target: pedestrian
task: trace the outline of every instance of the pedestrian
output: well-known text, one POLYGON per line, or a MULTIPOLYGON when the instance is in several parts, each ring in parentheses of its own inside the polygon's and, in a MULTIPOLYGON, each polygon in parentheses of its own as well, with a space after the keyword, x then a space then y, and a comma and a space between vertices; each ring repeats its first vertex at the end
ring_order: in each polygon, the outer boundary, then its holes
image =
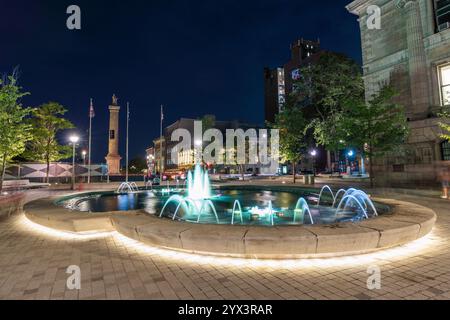
POLYGON ((442 186, 442 193, 441 198, 446 199, 450 199, 448 194, 450 175, 450 168, 447 166, 445 166, 442 170, 440 176, 440 178, 442 186))

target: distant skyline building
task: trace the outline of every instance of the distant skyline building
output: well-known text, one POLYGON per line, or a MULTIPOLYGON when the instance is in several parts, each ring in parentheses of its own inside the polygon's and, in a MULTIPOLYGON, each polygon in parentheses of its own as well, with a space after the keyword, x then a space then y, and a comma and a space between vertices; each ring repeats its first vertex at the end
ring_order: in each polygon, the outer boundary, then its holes
POLYGON ((166 150, 166 142, 164 136, 160 137, 153 140, 154 148, 155 160, 155 173, 160 173, 165 171, 165 167, 166 157, 165 158, 166 150))
MULTIPOLYGON (((173 132, 178 129, 186 129, 194 138, 194 121, 201 121, 206 119, 210 127, 221 131, 224 137, 226 136, 226 129, 232 129, 234 130, 241 129, 245 131, 249 129, 261 129, 261 126, 254 124, 244 123, 236 120, 228 121, 220 121, 215 119, 215 116, 211 115, 206 115, 201 119, 181 118, 165 128, 164 129, 163 138, 164 140, 162 153, 159 149, 160 140, 156 139, 153 141, 155 150, 157 169, 161 160, 164 168, 163 172, 167 174, 178 174, 191 169, 195 163, 195 142, 192 138, 191 145, 191 150, 175 150, 177 157, 177 163, 174 162, 172 158, 172 153, 179 143, 178 141, 171 141, 171 137, 173 132)), ((218 165, 211 163, 209 165, 211 169, 217 172, 228 173, 234 173, 235 168, 225 165, 218 165)), ((245 170, 253 172, 264 172, 260 165, 246 165, 245 170)))
POLYGON ((316 60, 321 51, 320 44, 320 40, 312 41, 301 38, 292 43, 290 47, 291 53, 291 59, 283 65, 272 69, 268 67, 264 68, 264 81, 265 103, 265 120, 269 122, 273 123, 277 114, 281 112, 287 96, 292 93, 294 86, 293 82, 300 78, 300 68, 316 60))
POLYGON ((117 97, 113 95, 111 104, 109 107, 110 118, 109 125, 109 133, 108 154, 105 158, 107 162, 109 174, 112 175, 116 175, 120 174, 120 165, 121 157, 119 154, 119 116, 120 108, 117 97))

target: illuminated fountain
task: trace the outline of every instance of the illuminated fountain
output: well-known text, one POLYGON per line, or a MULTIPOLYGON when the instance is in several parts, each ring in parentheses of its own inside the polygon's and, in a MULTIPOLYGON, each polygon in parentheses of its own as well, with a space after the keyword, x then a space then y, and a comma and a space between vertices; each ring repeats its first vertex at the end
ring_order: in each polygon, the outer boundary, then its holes
POLYGON ((170 182, 168 181, 166 181, 166 188, 164 188, 160 191, 164 194, 169 194, 171 193, 170 182))
MULTIPOLYGON (((175 220, 180 209, 182 208, 188 218, 193 216, 197 218, 195 220, 198 224, 202 215, 206 214, 213 213, 217 223, 219 223, 218 215, 214 205, 211 199, 211 195, 209 178, 207 172, 203 170, 199 164, 195 165, 194 175, 190 170, 187 177, 187 191, 185 196, 177 195, 172 196, 167 200, 160 213, 159 217, 162 217, 167 207, 170 203, 177 203, 176 209, 172 217, 173 220, 175 220)), ((170 188, 168 185, 166 191, 170 192, 170 188)))
POLYGON ((267 208, 251 207, 250 211, 252 218, 261 219, 259 218, 264 218, 268 221, 270 225, 274 226, 274 217, 276 213, 273 209, 272 201, 269 201, 269 204, 267 208))
POLYGON ((337 203, 336 212, 337 216, 345 212, 350 207, 358 209, 356 210, 361 210, 361 213, 364 218, 368 219, 370 214, 373 216, 378 216, 378 213, 369 195, 364 192, 364 191, 353 188, 343 189, 338 190, 336 194, 334 194, 331 188, 326 185, 320 190, 317 206, 320 206, 323 194, 327 190, 331 195, 333 201, 331 207, 334 208, 337 203), (339 201, 339 199, 342 194, 342 196, 339 201))
POLYGON ((146 182, 145 186, 146 190, 148 190, 149 186, 152 191, 153 189, 153 182, 150 180, 146 182))
POLYGON ((188 173, 187 184, 188 188, 187 193, 187 197, 194 200, 202 200, 211 198, 210 184, 209 177, 207 172, 202 170, 201 166, 198 163, 195 167, 193 176, 190 170, 188 173))
POLYGON ((293 221, 294 223, 298 221, 296 221, 297 215, 300 215, 301 219, 301 223, 304 223, 304 217, 305 213, 308 213, 310 220, 311 224, 315 224, 314 223, 310 209, 308 204, 305 199, 301 197, 297 202, 296 206, 294 210, 294 214, 293 221))
POLYGON ((138 192, 139 190, 139 189, 135 182, 124 182, 120 184, 116 192, 117 193, 127 193, 138 192))

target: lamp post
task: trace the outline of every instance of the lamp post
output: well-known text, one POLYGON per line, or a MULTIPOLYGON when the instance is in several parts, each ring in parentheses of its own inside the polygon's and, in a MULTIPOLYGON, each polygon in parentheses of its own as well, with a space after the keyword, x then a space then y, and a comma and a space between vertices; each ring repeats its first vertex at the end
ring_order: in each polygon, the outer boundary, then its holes
MULTIPOLYGON (((87 152, 88 151, 84 150, 83 149, 82 154, 83 165, 86 166, 86 158, 87 152)), ((84 183, 85 182, 85 178, 83 178, 84 183)))
POLYGON ((83 150, 82 153, 83 164, 86 165, 86 159, 87 151, 83 150))
POLYGON ((351 168, 351 159, 354 155, 354 151, 353 150, 349 150, 347 153, 347 160, 348 162, 347 173, 350 177, 352 173, 351 168))
POLYGON ((79 140, 79 137, 75 135, 71 136, 70 136, 69 140, 72 144, 73 146, 72 165, 72 177, 71 186, 71 190, 74 190, 75 188, 75 150, 76 144, 79 140))
POLYGON ((310 153, 310 154, 313 158, 313 175, 315 178, 316 174, 315 161, 316 160, 317 152, 314 148, 310 153))

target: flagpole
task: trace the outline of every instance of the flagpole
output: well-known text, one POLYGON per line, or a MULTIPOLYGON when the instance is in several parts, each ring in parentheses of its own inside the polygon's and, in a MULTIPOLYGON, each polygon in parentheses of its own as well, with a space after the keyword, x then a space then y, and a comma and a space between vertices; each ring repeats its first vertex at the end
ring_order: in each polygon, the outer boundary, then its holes
POLYGON ((128 182, 129 178, 129 139, 129 102, 127 102, 127 118, 126 137, 126 182, 128 182))
MULTIPOLYGON (((90 184, 91 180, 91 152, 92 134, 92 109, 90 109, 89 120, 89 132, 88 155, 88 184, 90 184)), ((92 108, 93 104, 93 100, 91 97, 90 101, 91 107, 89 108, 92 108)))

